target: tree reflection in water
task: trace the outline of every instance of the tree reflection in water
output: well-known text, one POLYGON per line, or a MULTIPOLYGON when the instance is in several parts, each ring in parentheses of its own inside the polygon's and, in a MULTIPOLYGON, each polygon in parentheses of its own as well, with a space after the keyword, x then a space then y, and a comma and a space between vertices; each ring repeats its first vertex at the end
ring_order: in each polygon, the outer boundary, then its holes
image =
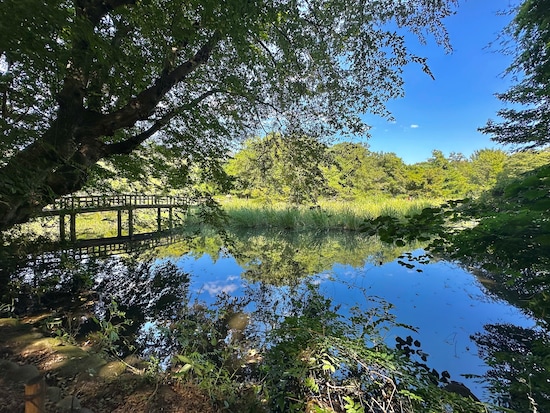
MULTIPOLYGON (((134 350, 146 359, 155 360, 165 368, 176 368, 184 377, 205 380, 208 369, 226 373, 229 377, 247 380, 267 374, 266 367, 270 362, 269 374, 297 374, 287 386, 270 389, 283 397, 288 393, 300 398, 308 392, 299 386, 313 367, 306 364, 295 365, 286 350, 304 354, 324 348, 324 353, 310 353, 320 362, 322 354, 332 356, 328 340, 347 340, 356 333, 356 326, 350 326, 349 313, 345 317, 317 290, 303 290, 305 281, 310 275, 327 271, 337 262, 363 267, 367 261, 377 265, 397 259, 408 261, 406 251, 417 249, 420 244, 392 245, 387 249, 376 237, 323 235, 301 233, 265 232, 232 234, 231 252, 244 271, 241 278, 248 286, 240 298, 222 294, 212 305, 199 302, 190 290, 190 275, 176 263, 181 255, 191 250, 197 257, 206 252, 215 258, 226 252, 224 239, 213 236, 198 237, 190 244, 175 245, 144 255, 104 258, 83 257, 73 258, 63 253, 46 253, 27 265, 11 266, 8 294, 2 301, 17 295, 21 312, 50 308, 67 318, 77 312, 118 325, 126 321, 117 342, 110 343, 120 356, 134 350), (125 317, 113 317, 111 305, 114 300, 125 317), (335 329, 330 338, 321 339, 329 327, 335 329)), ((486 333, 478 333, 473 337, 491 369, 486 378, 498 405, 526 412, 531 406, 528 395, 542 408, 548 395, 544 361, 547 339, 542 330, 535 332, 517 327, 488 325, 486 333)), ((385 346, 378 349, 381 353, 401 360, 398 368, 405 368, 432 384, 424 390, 432 397, 443 385, 437 372, 428 369, 426 361, 401 359, 403 349, 391 349, 385 346)), ((533 312, 544 320, 545 296, 531 294, 541 286, 529 281, 521 283, 495 282, 501 289, 494 292, 512 302, 512 297, 537 297, 530 305, 543 310, 533 312)), ((382 313, 386 323, 395 324, 396 320, 388 318, 390 308, 380 304, 369 307, 382 313)), ((97 323, 87 322, 77 328, 80 335, 97 328, 97 323)), ((321 375, 308 380, 312 392, 321 375)), ((366 380, 368 375, 354 371, 358 377, 366 380)), ((350 353, 340 348, 337 357, 350 353)), ((281 379, 272 375, 273 385, 281 379)), ((318 403, 330 401, 323 396, 318 403)), ((371 331, 368 345, 373 346, 371 331)), ((416 262, 405 265, 417 268, 416 262)))

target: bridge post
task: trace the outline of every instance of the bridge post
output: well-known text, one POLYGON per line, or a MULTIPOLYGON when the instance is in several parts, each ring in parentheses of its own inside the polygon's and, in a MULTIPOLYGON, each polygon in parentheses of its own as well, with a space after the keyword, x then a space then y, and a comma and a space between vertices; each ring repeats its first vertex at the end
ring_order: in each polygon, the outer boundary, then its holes
POLYGON ((157 229, 160 233, 161 229, 161 208, 157 208, 157 229))
POLYGON ((65 241, 65 216, 64 214, 60 214, 59 219, 59 227, 60 241, 63 242, 65 241))
POLYGON ((123 210, 119 209, 117 211, 117 237, 122 237, 122 211, 123 210))
POLYGON ((129 237, 132 238, 133 236, 133 209, 131 206, 128 210, 128 227, 129 237))
POLYGON ((170 232, 173 228, 173 209, 171 206, 169 209, 169 226, 170 232))
POLYGON ((74 212, 70 214, 70 238, 71 242, 76 242, 76 212, 75 214, 74 212))

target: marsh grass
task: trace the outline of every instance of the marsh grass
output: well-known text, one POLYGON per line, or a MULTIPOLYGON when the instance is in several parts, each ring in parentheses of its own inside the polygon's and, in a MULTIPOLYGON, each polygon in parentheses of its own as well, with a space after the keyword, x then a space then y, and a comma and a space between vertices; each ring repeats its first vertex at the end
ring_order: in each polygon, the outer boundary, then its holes
MULTIPOLYGON (((426 207, 437 205, 440 201, 431 199, 417 199, 411 200, 403 199, 373 198, 351 201, 322 200, 317 206, 296 206, 280 203, 267 204, 254 200, 232 199, 223 198, 219 201, 228 218, 228 228, 233 229, 257 229, 308 230, 319 231, 338 230, 359 231, 366 219, 373 219, 379 216, 387 215, 397 218, 402 218, 420 213, 426 207)), ((78 239, 89 239, 105 237, 115 237, 117 233, 117 213, 113 211, 78 214, 76 222, 78 239)), ((42 217, 20 226, 17 231, 30 239, 42 236, 53 240, 59 238, 59 217, 42 217)), ((157 210, 135 210, 134 215, 134 233, 154 232, 157 228, 157 210)), ((186 212, 174 212, 174 221, 176 226, 184 224, 185 229, 200 228, 203 224, 200 212, 191 208, 186 212)), ((125 211, 122 220, 122 235, 128 235, 128 217, 125 211)), ((168 211, 162 211, 161 219, 163 230, 168 228, 168 211)), ((69 216, 65 217, 67 240, 69 236, 69 216)))
POLYGON ((438 200, 418 199, 413 200, 374 198, 349 202, 324 200, 314 207, 300 206, 291 206, 287 204, 262 204, 254 201, 235 199, 223 199, 221 203, 229 218, 229 225, 234 228, 269 228, 292 229, 325 230, 343 230, 358 231, 366 219, 372 219, 382 215, 387 215, 398 218, 402 218, 420 213, 424 208, 438 204, 438 200))

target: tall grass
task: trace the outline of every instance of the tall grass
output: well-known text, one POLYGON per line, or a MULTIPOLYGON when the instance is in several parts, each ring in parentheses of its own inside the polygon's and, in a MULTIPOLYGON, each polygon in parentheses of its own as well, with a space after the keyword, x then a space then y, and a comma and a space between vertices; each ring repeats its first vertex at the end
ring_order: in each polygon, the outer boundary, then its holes
POLYGON ((420 213, 423 208, 436 205, 439 201, 426 199, 407 200, 403 199, 383 199, 379 198, 361 200, 350 202, 323 200, 316 207, 290 206, 286 204, 262 204, 254 201, 235 199, 226 199, 220 202, 229 217, 229 225, 236 228, 271 228, 321 230, 349 230, 354 231, 359 230, 365 219, 372 219, 382 215, 387 215, 398 218, 420 213))
MULTIPOLYGON (((315 231, 332 230, 343 230, 356 231, 360 229, 365 220, 387 215, 398 218, 420 213, 423 208, 438 204, 438 200, 428 199, 416 199, 412 200, 380 198, 371 198, 362 200, 348 201, 322 200, 316 207, 292 206, 283 203, 273 204, 260 203, 256 200, 224 199, 220 201, 229 218, 228 227, 235 229, 264 229, 268 228, 286 230, 311 230, 315 231)), ((86 239, 102 237, 114 237, 117 233, 117 221, 116 212, 78 214, 77 219, 77 239, 86 239)), ((46 217, 34 220, 21 226, 17 232, 25 234, 30 239, 40 236, 45 236, 56 240, 59 236, 59 217, 51 218, 46 217)), ((135 211, 134 220, 134 234, 156 230, 156 210, 135 211)), ((190 211, 183 217, 175 217, 179 224, 184 221, 184 227, 201 226, 201 220, 196 211, 190 211)), ((128 231, 127 216, 124 214, 122 231, 125 236, 128 231)), ((167 213, 162 211, 163 228, 167 228, 167 213)))

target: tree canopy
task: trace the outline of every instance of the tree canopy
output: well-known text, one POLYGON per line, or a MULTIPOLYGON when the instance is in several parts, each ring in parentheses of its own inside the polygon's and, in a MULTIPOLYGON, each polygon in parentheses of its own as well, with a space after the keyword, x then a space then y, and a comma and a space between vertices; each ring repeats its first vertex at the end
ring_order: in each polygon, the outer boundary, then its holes
POLYGON ((520 79, 507 92, 497 94, 498 99, 506 103, 510 103, 512 107, 499 110, 497 114, 504 120, 497 122, 489 120, 485 127, 479 129, 484 133, 492 135, 492 139, 498 142, 532 148, 550 143, 550 0, 525 0, 519 7, 514 18, 504 32, 513 39, 513 45, 510 51, 514 54, 514 59, 506 73, 515 75, 520 79))
POLYGON ((258 137, 246 141, 244 146, 231 157, 224 169, 231 179, 230 186, 216 190, 216 194, 228 194, 255 199, 262 202, 285 202, 291 204, 315 204, 322 199, 356 200, 393 197, 407 198, 456 199, 482 196, 484 192, 502 193, 504 187, 524 173, 545 165, 550 161, 550 149, 528 150, 509 154, 497 149, 479 149, 467 158, 459 153, 452 153, 447 157, 439 150, 432 151, 432 155, 427 161, 408 165, 394 153, 371 152, 365 143, 339 142, 329 147, 308 136, 286 136, 282 134, 269 134, 264 137, 258 137))
POLYGON ((457 0, 418 0, 402 1, 326 0, 304 1, 282 0, 48 0, 5 0, 0 3, 0 153, 0 230, 24 221, 55 198, 82 189, 100 159, 120 169, 145 141, 152 141, 166 156, 197 161, 222 158, 234 140, 262 128, 307 132, 309 136, 327 136, 333 133, 364 133, 367 128, 358 115, 366 111, 390 117, 384 104, 387 99, 402 95, 401 67, 413 61, 429 74, 425 59, 409 51, 404 36, 411 31, 424 41, 429 35, 448 48, 447 35, 441 20, 452 12, 457 0))

